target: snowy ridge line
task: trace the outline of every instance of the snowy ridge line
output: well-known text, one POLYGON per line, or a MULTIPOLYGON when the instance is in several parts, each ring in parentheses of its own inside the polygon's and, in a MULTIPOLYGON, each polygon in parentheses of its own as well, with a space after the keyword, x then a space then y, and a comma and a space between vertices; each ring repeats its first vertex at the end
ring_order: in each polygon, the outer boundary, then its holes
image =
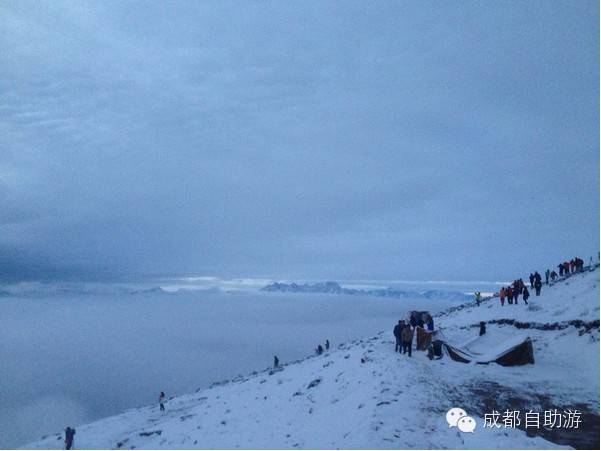
MULTIPOLYGON (((549 288, 562 283, 574 277, 579 276, 583 277, 601 267, 601 263, 590 266, 586 266, 581 272, 577 272, 559 277, 555 280, 543 285, 549 288)), ((451 313, 465 309, 473 306, 475 302, 468 301, 459 305, 450 307, 437 313, 434 317, 443 317, 451 313)), ((480 303, 489 302, 494 299, 498 298, 499 294, 497 292, 490 296, 483 296, 480 301, 480 303)), ((506 284, 510 286, 510 283, 506 284)))
MULTIPOLYGON (((600 329, 600 320, 585 321, 580 319, 549 323, 525 322, 515 320, 515 319, 504 318, 502 319, 495 319, 487 321, 488 324, 511 325, 519 329, 555 330, 563 330, 572 327, 581 328, 583 333, 589 332, 591 329, 600 329)), ((477 328, 481 326, 478 324, 471 324, 469 328, 477 328)))

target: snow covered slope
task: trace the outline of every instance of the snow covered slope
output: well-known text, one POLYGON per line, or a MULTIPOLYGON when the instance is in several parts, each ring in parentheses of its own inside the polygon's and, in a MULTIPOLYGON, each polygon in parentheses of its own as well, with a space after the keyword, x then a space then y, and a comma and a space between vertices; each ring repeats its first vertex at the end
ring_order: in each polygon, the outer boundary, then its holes
MULTIPOLYGON (((450 340, 465 344, 478 335, 478 321, 489 320, 488 329, 496 333, 528 335, 533 339, 536 364, 516 367, 460 364, 447 358, 430 361, 423 352, 414 351, 412 358, 393 353, 392 331, 380 332, 368 338, 340 345, 325 354, 285 365, 281 370, 267 370, 220 384, 208 389, 169 400, 163 414, 156 405, 130 410, 120 415, 77 427, 76 448, 158 449, 167 448, 536 448, 558 448, 561 444, 579 447, 599 447, 599 272, 597 268, 594 272, 576 275, 551 287, 544 286, 541 297, 532 297, 528 306, 522 304, 501 306, 496 298, 484 301, 480 307, 469 305, 453 308, 434 319, 450 340), (541 411, 552 409, 580 409, 583 421, 579 430, 529 430, 530 436, 518 428, 483 428, 485 414, 495 410, 541 411), (445 414, 450 407, 461 407, 477 420, 477 429, 472 435, 447 426, 445 414), (519 320, 519 328, 506 320, 519 320)), ((25 447, 37 449, 61 448, 61 434, 55 434, 25 447)), ((391 317, 391 330, 397 319, 391 317)))

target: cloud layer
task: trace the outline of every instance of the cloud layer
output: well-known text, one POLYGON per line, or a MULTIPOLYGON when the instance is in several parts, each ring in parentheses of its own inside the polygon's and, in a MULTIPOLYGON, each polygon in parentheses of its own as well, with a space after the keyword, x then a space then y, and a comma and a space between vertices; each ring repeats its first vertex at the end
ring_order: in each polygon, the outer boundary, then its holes
POLYGON ((500 278, 578 253, 587 258, 599 248, 599 87, 599 5, 594 2, 463 3, 449 4, 414 2, 276 3, 182 2, 19 2, 0 4, 0 86, 0 260, 7 278, 110 277, 138 274, 218 274, 224 276, 445 279, 500 278))

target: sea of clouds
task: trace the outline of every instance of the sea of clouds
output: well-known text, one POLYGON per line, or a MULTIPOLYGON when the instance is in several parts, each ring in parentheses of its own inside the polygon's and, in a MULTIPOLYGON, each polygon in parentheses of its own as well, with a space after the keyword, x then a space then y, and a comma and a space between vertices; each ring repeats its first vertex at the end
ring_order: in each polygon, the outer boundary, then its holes
POLYGON ((0 427, 0 448, 20 446, 45 434, 121 412, 125 409, 155 403, 161 389, 169 396, 186 393, 209 385, 213 382, 263 369, 271 364, 275 354, 284 362, 304 357, 312 353, 317 344, 329 339, 332 345, 392 328, 398 319, 414 308, 436 311, 451 305, 448 301, 418 301, 321 294, 288 294, 238 290, 225 291, 218 289, 179 290, 171 293, 164 290, 126 286, 33 284, 5 287, 5 295, 0 298, 0 427))

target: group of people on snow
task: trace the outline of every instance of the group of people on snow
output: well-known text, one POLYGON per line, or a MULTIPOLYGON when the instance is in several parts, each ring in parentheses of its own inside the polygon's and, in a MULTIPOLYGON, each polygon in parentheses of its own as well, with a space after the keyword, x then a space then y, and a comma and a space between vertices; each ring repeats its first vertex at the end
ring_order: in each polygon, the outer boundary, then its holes
POLYGON ((320 343, 315 350, 316 354, 319 355, 324 354, 322 353, 328 350, 329 350, 330 346, 329 340, 327 339, 326 339, 325 344, 323 347, 320 343))
MULTIPOLYGON (((553 283, 559 277, 566 277, 570 275, 584 270, 584 262, 580 257, 575 257, 569 261, 565 261, 557 265, 559 274, 554 270, 546 269, 545 274, 545 284, 553 283)), ((530 294, 522 279, 517 279, 510 285, 506 287, 502 287, 499 292, 499 297, 502 307, 507 299, 508 304, 518 304, 518 295, 522 295, 525 303, 528 304, 527 300, 530 294)), ((529 275, 530 288, 534 290, 536 297, 540 295, 542 287, 542 276, 536 271, 529 275)), ((479 292, 475 293, 477 306, 480 304, 480 299, 479 292)), ((591 256, 589 265, 592 269, 593 265, 591 256)))
MULTIPOLYGON (((504 306, 506 298, 508 304, 513 304, 517 306, 520 294, 525 304, 528 305, 528 300, 530 296, 530 292, 527 287, 522 278, 520 278, 513 281, 510 285, 503 287, 499 290, 499 299, 502 307, 504 306)), ((530 289, 535 290, 535 295, 540 296, 542 285, 542 276, 536 271, 529 274, 530 289)))
POLYGON ((395 338, 395 352, 406 354, 411 358, 412 352, 412 348, 413 338, 415 334, 416 328, 420 327, 426 330, 433 331, 434 329, 434 321, 431 315, 427 312, 412 311, 408 320, 399 320, 397 326, 396 324, 393 330, 393 334, 395 338))
MULTIPOLYGON (((578 272, 582 272, 584 267, 584 262, 580 257, 575 257, 569 261, 560 262, 557 266, 559 273, 560 277, 569 275, 578 272)), ((592 266, 592 256, 590 260, 592 266)))
POLYGON ((539 296, 542 286, 542 280, 541 275, 537 272, 539 271, 535 271, 535 274, 531 273, 529 277, 531 290, 532 289, 536 290, 535 291, 536 296, 539 296))

